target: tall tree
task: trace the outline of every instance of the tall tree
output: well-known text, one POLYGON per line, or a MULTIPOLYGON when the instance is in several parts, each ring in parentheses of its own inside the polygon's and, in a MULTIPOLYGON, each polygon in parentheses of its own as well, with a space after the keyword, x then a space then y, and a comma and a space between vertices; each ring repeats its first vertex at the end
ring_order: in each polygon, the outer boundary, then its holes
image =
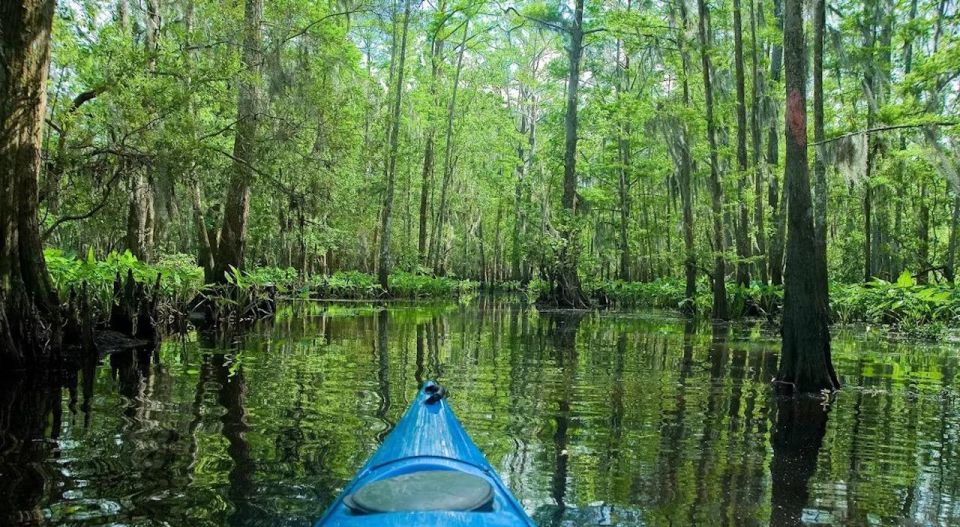
POLYGON ((441 186, 439 209, 435 223, 433 237, 434 248, 433 253, 433 269, 441 269, 443 264, 442 254, 443 250, 443 233, 447 219, 448 199, 449 190, 454 170, 453 148, 454 134, 454 129, 456 121, 457 99, 463 65, 463 61, 468 35, 469 23, 464 22, 462 39, 459 49, 451 96, 447 108, 445 135, 443 174, 441 186))
MULTIPOLYGON (((689 127, 685 120, 679 120, 679 140, 666 142, 672 146, 671 151, 677 165, 678 184, 681 200, 682 218, 681 222, 682 226, 684 245, 685 305, 685 309, 693 309, 693 300, 696 294, 696 263, 693 200, 691 179, 693 170, 690 149, 689 127)), ((680 16, 677 41, 681 64, 682 106, 689 109, 691 103, 689 80, 690 59, 687 45, 687 37, 689 26, 686 0, 678 0, 676 4, 680 16)))
MULTIPOLYGON (((813 80, 814 141, 819 144, 825 140, 823 98, 823 60, 825 21, 825 0, 815 0, 813 23, 814 27, 813 80)), ((817 244, 818 270, 825 275, 820 278, 823 288, 827 287, 826 279, 827 253, 827 230, 826 226, 827 212, 827 188, 826 165, 823 149, 818 147, 815 151, 814 174, 815 188, 814 220, 817 244)))
MULTIPOLYGON (((775 109, 775 105, 769 104, 770 114, 767 147, 767 166, 772 167, 769 171, 768 199, 773 223, 773 227, 768 246, 768 262, 771 282, 775 285, 782 285, 783 281, 785 222, 785 215, 786 203, 782 203, 784 195, 779 179, 779 144, 778 113, 775 109)), ((770 80, 772 87, 771 92, 780 81, 783 62, 783 53, 782 42, 775 39, 771 46, 770 65, 770 80)), ((783 0, 773 0, 774 6, 774 16, 777 28, 782 30, 784 22, 783 13, 783 0)))
MULTIPOLYGON (((586 35, 600 29, 584 30, 584 0, 576 0, 572 20, 565 20, 558 14, 553 21, 521 15, 543 27, 561 33, 566 46, 567 64, 567 78, 565 96, 564 125, 563 188, 561 204, 563 210, 557 230, 558 239, 554 255, 542 265, 542 270, 550 284, 549 303, 564 307, 585 307, 589 305, 589 301, 582 291, 578 270, 580 247, 579 227, 577 222, 578 206, 577 148, 578 144, 578 113, 580 78, 580 71, 584 48, 583 40, 586 35)), ((546 220, 545 202, 542 221, 546 220)))
MULTIPOLYGON (((863 211, 864 244, 863 261, 863 279, 865 283, 871 281, 874 275, 873 270, 873 224, 872 195, 873 191, 871 183, 873 164, 873 157, 872 138, 868 137, 868 149, 866 169, 866 176, 864 182, 863 211)), ((872 6, 877 2, 865 1, 863 5, 863 14, 862 29, 864 37, 864 51, 869 54, 864 73, 864 91, 867 98, 867 129, 871 128, 875 120, 874 110, 875 106, 870 100, 875 94, 875 75, 873 61, 873 49, 876 38, 876 31, 872 6)))
MULTIPOLYGON (((155 225, 155 214, 153 184, 144 167, 136 167, 130 177, 130 190, 128 202, 127 231, 126 245, 133 255, 142 261, 151 261, 153 252, 155 225)), ((147 59, 147 75, 155 75, 161 26, 160 0, 147 0, 145 15, 144 48, 147 59)), ((122 10, 118 17, 122 23, 128 22, 126 12, 126 2, 121 2, 118 7, 122 10)), ((127 28, 123 27, 124 33, 127 36, 127 28)))
POLYGON ((46 85, 50 59, 50 39, 55 0, 24 0, 0 2, 0 226, 0 367, 5 368, 44 363, 50 360, 57 343, 59 312, 57 297, 50 279, 44 258, 38 219, 39 197, 39 177, 41 165, 41 134, 47 103, 46 85))
POLYGON ((589 303, 582 291, 578 271, 578 261, 579 243, 576 223, 577 207, 577 174, 576 170, 578 134, 578 95, 584 33, 583 22, 584 0, 576 0, 573 22, 566 28, 569 35, 568 46, 568 77, 567 81, 564 126, 565 135, 564 146, 564 171, 562 204, 566 217, 561 228, 561 234, 564 240, 558 259, 560 265, 554 270, 553 283, 553 297, 559 305, 567 307, 582 307, 589 303))
POLYGON ((711 72, 711 39, 708 33, 709 24, 709 14, 705 0, 698 0, 699 21, 698 22, 706 113, 707 132, 710 154, 710 174, 713 238, 714 266, 712 279, 713 285, 713 318, 718 319, 727 319, 728 313, 725 283, 726 273, 724 256, 723 199, 718 163, 718 153, 711 72))
POLYGON ((397 79, 395 90, 393 107, 389 124, 389 145, 388 158, 386 166, 386 185, 381 215, 380 232, 378 279, 381 286, 384 290, 389 290, 389 276, 391 265, 390 245, 392 210, 395 182, 398 151, 401 107, 402 99, 405 55, 410 15, 410 0, 405 0, 404 15, 397 68, 397 79))
POLYGON ((768 268, 766 258, 766 237, 764 215, 764 205, 763 194, 764 172, 761 162, 761 138, 760 119, 763 96, 763 81, 761 75, 757 33, 758 15, 753 0, 748 0, 750 5, 751 54, 752 62, 751 127, 751 134, 753 154, 754 188, 754 210, 755 236, 758 260, 758 268, 760 280, 763 285, 768 285, 768 268))
POLYGON ((736 99, 737 145, 736 151, 738 175, 737 184, 738 220, 735 228, 738 260, 737 265, 737 283, 742 286, 750 285, 750 266, 749 219, 748 208, 745 196, 745 190, 748 183, 747 165, 748 161, 746 136, 747 129, 745 93, 745 78, 743 54, 742 29, 742 12, 740 0, 733 0, 733 16, 736 99))
MULTIPOLYGON (((434 119, 429 111, 427 117, 426 143, 424 148, 419 211, 418 254, 419 262, 423 265, 429 265, 427 249, 430 188, 433 183, 433 179, 435 163, 435 132, 434 119)), ((444 11, 444 4, 441 2, 437 9, 441 19, 439 25, 431 32, 428 40, 430 48, 429 59, 431 69, 429 93, 430 97, 431 109, 437 106, 437 93, 444 40, 440 33, 443 29, 444 11)))
POLYGON ((263 0, 245 0, 242 61, 245 71, 239 82, 236 129, 233 150, 233 168, 225 199, 223 219, 214 279, 222 282, 231 266, 237 269, 243 269, 250 200, 250 187, 254 179, 260 106, 259 86, 262 66, 262 34, 263 0))
MULTIPOLYGON (((626 281, 631 279, 630 269, 632 260, 630 248, 630 241, 628 236, 631 212, 630 185, 631 144, 630 139, 631 130, 630 121, 626 117, 626 111, 621 110, 624 116, 619 119, 617 140, 618 162, 618 191, 620 203, 620 222, 619 226, 620 246, 620 265, 619 273, 622 280, 626 281)), ((622 100, 624 92, 630 89, 628 79, 630 64, 630 59, 622 41, 617 40, 617 83, 616 90, 618 100, 622 100)), ((628 13, 631 7, 630 0, 626 0, 628 13)))
POLYGON ((786 99, 785 122, 785 185, 789 203, 781 354, 779 368, 775 381, 779 389, 789 392, 807 393, 838 389, 840 384, 832 364, 829 325, 829 309, 826 285, 820 282, 826 278, 826 273, 820 273, 819 251, 814 227, 807 156, 805 43, 803 25, 802 0, 786 0, 784 22, 784 56, 786 99))

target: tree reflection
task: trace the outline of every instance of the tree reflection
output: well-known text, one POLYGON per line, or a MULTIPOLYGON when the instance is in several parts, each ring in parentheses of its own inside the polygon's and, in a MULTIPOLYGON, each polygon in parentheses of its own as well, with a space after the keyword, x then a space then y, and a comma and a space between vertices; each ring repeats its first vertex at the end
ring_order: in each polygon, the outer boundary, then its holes
POLYGON ((679 498, 680 483, 678 480, 683 450, 681 441, 686 434, 687 400, 687 385, 694 362, 693 355, 694 349, 693 340, 696 329, 693 320, 687 320, 684 324, 684 330, 682 344, 682 356, 677 381, 673 408, 664 410, 660 432, 660 443, 658 465, 659 483, 656 495, 656 501, 661 504, 668 504, 679 498))
POLYGON ((228 517, 228 524, 232 526, 256 524, 255 517, 257 510, 251 506, 250 500, 255 490, 254 474, 256 469, 256 464, 246 437, 250 427, 246 419, 245 399, 247 390, 243 369, 240 365, 231 373, 232 365, 224 353, 216 353, 211 358, 213 377, 219 385, 218 402, 226 410, 221 418, 222 426, 222 433, 228 444, 227 452, 233 463, 228 476, 229 483, 228 496, 233 506, 233 510, 228 517))
POLYGON ((48 457, 51 444, 44 440, 56 438, 60 435, 62 407, 61 402, 61 382, 56 374, 6 377, 0 378, 0 525, 45 523, 41 505, 49 487, 48 476, 41 463, 48 457))
POLYGON ((380 396, 380 401, 376 414, 377 418, 385 423, 385 428, 376 434, 378 442, 382 443, 393 427, 394 423, 387 418, 391 406, 390 385, 390 366, 388 349, 389 331, 389 315, 386 309, 381 309, 377 311, 376 324, 376 336, 374 344, 374 351, 377 364, 377 372, 378 392, 380 396))
POLYGON ((562 376, 553 436, 554 450, 554 471, 551 481, 551 494, 556 506, 550 518, 550 525, 557 526, 561 525, 566 506, 566 497, 569 468, 569 452, 568 454, 572 393, 576 377, 577 355, 576 342, 577 334, 584 314, 574 311, 573 313, 544 313, 545 322, 541 327, 545 327, 550 333, 555 362, 562 376))
POLYGON ((785 398, 777 400, 777 420, 771 439, 773 454, 771 465, 772 493, 772 508, 770 524, 776 526, 799 526, 803 524, 803 511, 809 500, 809 481, 816 471, 818 457, 827 425, 828 411, 821 399, 807 398, 785 398))

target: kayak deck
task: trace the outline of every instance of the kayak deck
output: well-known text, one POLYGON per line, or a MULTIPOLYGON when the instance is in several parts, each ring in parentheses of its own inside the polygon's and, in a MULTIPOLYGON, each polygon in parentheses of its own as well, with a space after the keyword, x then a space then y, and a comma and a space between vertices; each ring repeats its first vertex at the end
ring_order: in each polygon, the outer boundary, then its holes
POLYGON ((439 385, 430 381, 422 387, 413 403, 384 442, 317 523, 315 527, 376 525, 384 527, 422 525, 455 526, 530 526, 534 524, 462 427, 450 408, 439 385))

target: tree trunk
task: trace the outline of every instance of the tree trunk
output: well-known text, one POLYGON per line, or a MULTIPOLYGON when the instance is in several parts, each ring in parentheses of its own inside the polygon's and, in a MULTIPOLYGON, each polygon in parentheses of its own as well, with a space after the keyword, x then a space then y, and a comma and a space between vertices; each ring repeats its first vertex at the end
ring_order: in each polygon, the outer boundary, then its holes
MULTIPOLYGON (((201 182, 195 172, 197 166, 193 165, 193 171, 190 175, 191 180, 187 182, 191 200, 194 225, 196 231, 198 250, 198 265, 204 269, 205 282, 209 283, 214 281, 215 258, 217 253, 218 243, 216 232, 213 228, 208 228, 204 209, 201 182)), ((187 104, 189 113, 194 115, 193 82, 193 63, 192 40, 194 5, 194 0, 189 0, 185 7, 183 22, 184 22, 185 45, 184 60, 187 73, 186 81, 190 94, 187 104)), ((196 130, 192 134, 192 140, 197 141, 196 130)), ((121 4, 126 4, 126 0, 121 0, 121 4)))
POLYGON ((467 22, 463 29, 463 35, 460 46, 455 73, 452 93, 447 110, 447 119, 445 135, 444 166, 444 173, 441 185, 441 193, 438 214, 434 227, 433 242, 435 249, 433 253, 433 265, 435 272, 440 268, 442 258, 441 253, 443 252, 442 241, 446 220, 449 185, 453 174, 453 168, 452 151, 456 104, 464 54, 469 27, 467 22))
POLYGON ((405 0, 404 16, 397 68, 397 75, 396 90, 388 135, 389 139, 389 156, 387 164, 386 181, 386 187, 381 215, 378 278, 381 288, 385 291, 389 291, 389 275, 392 262, 390 260, 391 221, 399 140, 400 121, 407 36, 410 16, 410 0, 405 0))
POLYGON ((552 271, 551 281, 552 287, 552 299, 558 306, 578 308, 588 306, 589 302, 582 293, 578 271, 579 236, 576 224, 577 206, 577 184, 576 161, 578 137, 578 97, 580 66, 583 49, 583 20, 584 0, 576 0, 574 21, 567 29, 569 36, 567 53, 568 57, 568 80, 566 89, 564 169, 562 204, 565 216, 561 221, 560 234, 564 241, 558 255, 558 263, 552 271))
POLYGON ((949 237, 944 274, 947 281, 952 286, 955 280, 955 261, 958 243, 958 238, 960 238, 960 234, 958 234, 958 225, 960 225, 960 193, 954 197, 954 201, 949 232, 949 237))
MULTIPOLYGON (((776 105, 770 104, 771 114, 769 124, 767 150, 767 165, 772 168, 768 171, 769 178, 768 195, 774 227, 770 239, 768 250, 771 282, 775 285, 783 285, 783 255, 785 231, 785 211, 786 205, 783 192, 779 184, 779 140, 777 111, 773 111, 776 105)), ((771 83, 774 89, 781 78, 782 54, 782 47, 780 42, 774 42, 771 51, 771 83)), ((783 28, 783 15, 782 0, 774 0, 774 13, 778 27, 783 28)))
MULTIPOLYGON (((526 153, 523 143, 524 137, 517 146, 517 157, 515 191, 515 219, 513 227, 511 242, 511 276, 513 280, 521 281, 521 233, 524 226, 525 216, 523 210, 523 185, 526 167, 526 156, 531 154, 526 153)), ((524 106, 525 102, 525 90, 521 87, 519 104, 521 115, 520 134, 526 135, 529 124, 527 110, 524 106)))
POLYGON ((149 262, 152 256, 152 241, 154 202, 150 181, 143 172, 143 167, 137 167, 132 175, 131 187, 128 206, 126 245, 128 250, 140 261, 149 262))
MULTIPOLYGON (((420 265, 429 266, 428 249, 428 226, 430 189, 432 188, 435 163, 435 130, 433 119, 428 116, 427 135, 423 164, 419 214, 418 254, 420 265)), ((431 82, 430 86, 431 104, 436 105, 437 101, 437 84, 439 80, 440 61, 443 45, 443 40, 436 40, 438 30, 431 42, 430 58, 431 66, 431 82)))
MULTIPOLYGON (((619 178, 618 187, 620 203, 620 223, 619 227, 620 247, 620 264, 619 275, 621 280, 627 281, 631 280, 631 255, 628 236, 628 228, 630 220, 630 185, 629 181, 630 153, 630 138, 631 129, 629 121, 621 118, 617 137, 619 162, 619 178)), ((618 41, 618 78, 617 94, 619 98, 627 87, 627 71, 629 67, 629 55, 624 51, 621 66, 619 52, 623 47, 622 42, 618 41)))
POLYGON ((254 179, 259 115, 259 83, 262 60, 261 44, 262 34, 263 0, 245 0, 244 39, 242 58, 245 74, 240 76, 238 99, 238 113, 233 151, 233 169, 225 200, 222 228, 214 277, 216 281, 225 281, 225 275, 231 267, 243 269, 250 196, 250 186, 254 179))
MULTIPOLYGON (((690 149, 689 131, 685 122, 681 121, 680 125, 681 129, 679 175, 679 191, 681 196, 682 218, 682 225, 684 245, 685 290, 686 308, 692 310, 693 306, 693 300, 696 295, 696 264, 693 204, 691 184, 692 164, 690 149)), ((679 38, 678 42, 682 68, 682 90, 684 107, 690 107, 689 72, 690 65, 685 38, 679 38)), ((681 35, 686 35, 689 27, 686 0, 677 1, 679 7, 681 28, 681 35)))
POLYGON ((487 267, 486 262, 486 252, 484 243, 483 224, 483 211, 480 211, 478 221, 478 232, 479 254, 478 264, 479 268, 478 273, 478 281, 482 284, 486 285, 488 282, 486 270, 487 267))
MULTIPOLYGON (((930 212, 927 197, 927 181, 921 181, 918 227, 918 236, 920 244, 918 257, 920 269, 927 269, 930 265, 930 212)), ((913 48, 913 37, 909 32, 904 45, 904 76, 908 76, 912 70, 913 48)), ((913 26, 918 10, 918 0, 911 0, 910 6, 909 25, 913 26)), ((901 134, 900 146, 901 150, 906 150, 906 139, 905 134, 901 134)), ((926 283, 929 276, 925 273, 917 278, 920 283, 926 283)), ((901 183, 903 180, 902 171, 905 163, 901 160, 898 165, 901 171, 901 183)), ((919 89, 912 89, 915 95, 919 94, 919 89)), ((901 229, 895 229, 895 232, 900 233, 901 229)))
MULTIPOLYGON (((827 232, 826 225, 828 204, 826 166, 822 148, 817 148, 814 153, 815 157, 814 169, 815 179, 815 189, 814 220, 816 244, 818 262, 818 271, 822 273, 821 280, 825 295, 828 294, 826 277, 827 261, 827 232)), ((825 140, 824 124, 823 61, 825 22, 825 0, 815 0, 813 23, 814 27, 813 80, 814 142, 819 143, 825 140)))
MULTIPOLYGON (((517 176, 515 191, 515 206, 516 214, 513 232, 512 245, 512 278, 525 284, 529 280, 528 267, 524 261, 522 251, 522 238, 527 228, 526 203, 529 203, 529 190, 524 184, 525 176, 531 173, 536 142, 536 102, 535 95, 525 88, 521 86, 520 90, 521 134, 526 133, 526 152, 521 141, 517 148, 518 155, 517 176)), ((535 60, 533 69, 536 74, 537 64, 535 60)))
POLYGON ((712 86, 711 81, 710 39, 707 32, 709 24, 709 14, 704 0, 698 0, 699 22, 699 36, 701 47, 702 71, 704 85, 708 141, 710 152, 710 174, 714 253, 713 292, 713 318, 722 320, 728 318, 728 312, 725 285, 724 236, 723 230, 722 189, 719 173, 712 86))
POLYGON ((199 182, 194 181, 189 184, 189 188, 191 195, 195 227, 197 235, 198 249, 198 263, 204 270, 205 279, 208 283, 214 281, 213 272, 215 265, 214 257, 216 253, 216 238, 209 235, 213 234, 207 229, 201 192, 199 182))
POLYGON ((737 162, 738 172, 737 193, 739 218, 736 224, 736 240, 738 260, 737 265, 737 283, 742 286, 748 286, 750 282, 750 266, 749 219, 748 208, 745 197, 745 191, 748 184, 748 160, 746 136, 747 132, 745 90, 745 78, 743 56, 741 4, 740 0, 733 0, 733 7, 735 60, 737 139, 737 162))
MULTIPOLYGON (((155 213, 153 183, 151 179, 144 171, 145 167, 134 167, 135 173, 131 174, 130 193, 128 204, 127 236, 126 243, 127 247, 138 260, 148 262, 152 259, 155 223, 155 213)), ((146 27, 144 36, 147 59, 147 71, 151 74, 155 73, 161 22, 159 0, 147 0, 145 4, 146 9, 145 16, 146 27)))
POLYGON ((784 40, 786 83, 785 142, 786 153, 785 180, 789 204, 782 337, 782 348, 778 373, 775 381, 779 389, 791 393, 817 393, 824 389, 831 390, 838 389, 840 384, 832 365, 830 344, 828 296, 826 284, 822 283, 827 273, 821 273, 812 210, 807 153, 805 62, 805 46, 803 32, 802 0, 786 0, 784 40))
MULTIPOLYGON (((877 105, 878 87, 875 68, 876 64, 874 60, 876 38, 877 12, 874 0, 864 1, 863 16, 863 32, 864 42, 863 51, 867 57, 863 73, 863 89, 867 107, 867 129, 872 128, 875 122, 877 105)), ((867 147, 866 174, 864 182, 864 192, 863 205, 865 242, 864 249, 864 283, 873 280, 875 270, 873 264, 874 256, 873 193, 871 180, 874 166, 875 140, 872 136, 868 136, 867 147)))
MULTIPOLYGON (((930 257, 929 253, 930 245, 930 213, 927 201, 927 187, 926 182, 921 182, 919 200, 918 223, 917 227, 918 249, 917 263, 920 269, 927 269, 930 265, 930 257)), ((927 279, 927 273, 916 276, 918 283, 926 283, 927 279)))
POLYGON ((0 124, 3 134, 0 138, 0 368, 4 371, 16 367, 42 365, 54 360, 59 338, 59 310, 58 301, 45 264, 38 219, 39 181, 41 162, 41 133, 46 107, 46 86, 50 55, 50 38, 55 2, 51 0, 25 0, 0 3, 0 59, 3 63, 0 69, 0 124))
MULTIPOLYGON (((497 198, 497 210, 494 237, 494 252, 493 265, 491 273, 491 282, 495 283, 502 280, 502 247, 501 230, 503 201, 502 196, 498 191, 497 198)), ((502 176, 502 171, 500 175, 502 176)))
MULTIPOLYGON (((873 269, 872 265, 873 259, 873 246, 872 239, 873 235, 872 218, 872 189, 870 185, 870 180, 872 169, 871 155, 868 153, 867 158, 865 187, 863 200, 864 230, 864 258, 863 262, 864 270, 864 283, 870 282, 873 278, 873 269)), ((868 149, 871 142, 868 138, 868 149)))
POLYGON ((429 204, 430 187, 432 186, 434 166, 434 131, 431 126, 427 133, 427 138, 424 153, 424 158, 422 172, 419 212, 418 251, 418 260, 421 265, 425 266, 429 265, 427 252, 429 204))
POLYGON ((761 141, 760 118, 763 95, 762 89, 763 83, 760 71, 756 26, 758 22, 753 0, 749 0, 750 4, 750 16, 752 71, 751 134, 753 153, 754 189, 754 213, 755 235, 758 260, 757 268, 761 284, 768 285, 768 273, 766 255, 766 236, 764 224, 764 208, 763 191, 764 171, 761 165, 761 141))

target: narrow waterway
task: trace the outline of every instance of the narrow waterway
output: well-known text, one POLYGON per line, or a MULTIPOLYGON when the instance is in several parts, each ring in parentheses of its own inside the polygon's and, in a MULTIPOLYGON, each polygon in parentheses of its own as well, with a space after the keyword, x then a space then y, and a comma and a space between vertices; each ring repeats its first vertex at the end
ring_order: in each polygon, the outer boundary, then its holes
POLYGON ((116 354, 57 379, 5 378, 0 385, 0 525, 257 526, 310 525, 386 435, 422 381, 434 377, 450 388, 451 404, 474 439, 539 525, 960 525, 960 425, 958 353, 953 345, 887 341, 864 331, 838 330, 833 356, 846 387, 831 401, 777 402, 768 383, 776 368, 778 342, 771 329, 755 323, 715 327, 656 312, 544 313, 518 303, 482 297, 467 305, 392 304, 389 308, 341 303, 288 306, 272 321, 231 339, 192 335, 164 342, 159 349, 116 354))

